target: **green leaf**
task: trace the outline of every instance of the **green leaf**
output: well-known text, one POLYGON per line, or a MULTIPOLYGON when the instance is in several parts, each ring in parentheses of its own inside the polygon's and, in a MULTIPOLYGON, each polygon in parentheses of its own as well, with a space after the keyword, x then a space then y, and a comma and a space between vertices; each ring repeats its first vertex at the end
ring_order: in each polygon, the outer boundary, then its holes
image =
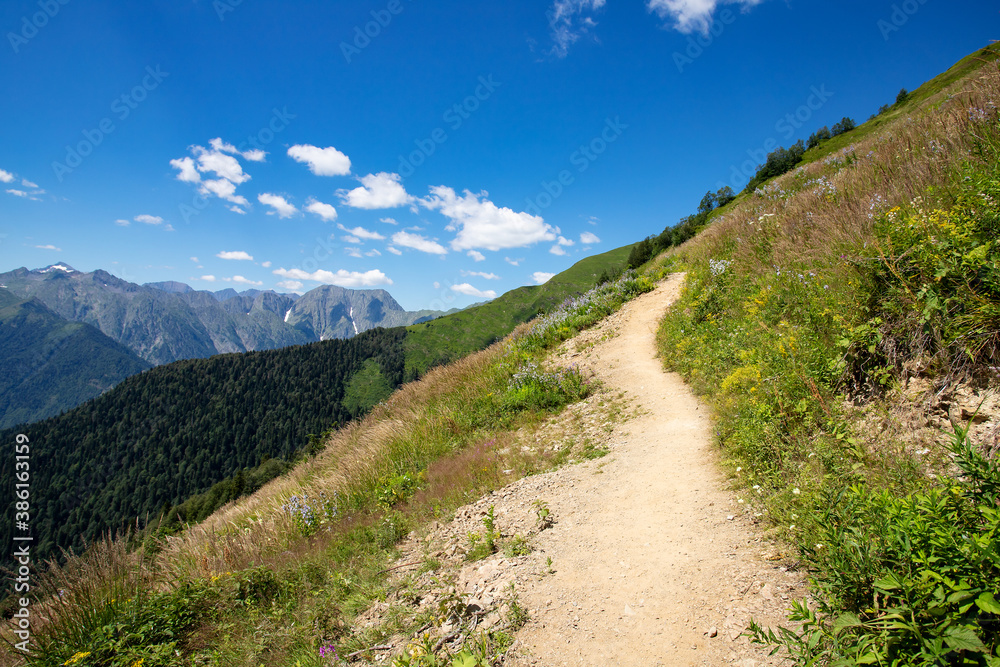
POLYGON ((974 631, 969 628, 962 628, 950 630, 944 635, 944 641, 951 649, 956 651, 965 650, 977 652, 986 652, 986 648, 974 631))
POLYGON ((983 611, 991 614, 1000 615, 1000 602, 997 601, 993 593, 987 592, 979 596, 976 601, 976 605, 983 611))
POLYGON ((856 627, 863 623, 855 613, 847 612, 838 617, 833 626, 833 630, 834 634, 838 634, 847 628, 856 627))
POLYGON ((454 658, 452 663, 452 667, 479 667, 480 663, 478 659, 466 651, 463 651, 454 658))

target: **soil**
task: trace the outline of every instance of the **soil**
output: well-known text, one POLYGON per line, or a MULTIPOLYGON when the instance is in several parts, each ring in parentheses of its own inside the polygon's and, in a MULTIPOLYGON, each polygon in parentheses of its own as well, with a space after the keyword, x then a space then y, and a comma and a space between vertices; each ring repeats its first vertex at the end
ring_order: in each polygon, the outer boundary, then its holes
MULTIPOLYGON (((635 299, 602 324, 563 345, 555 361, 588 369, 614 394, 625 394, 634 416, 606 427, 601 444, 607 455, 520 480, 458 511, 450 523, 433 526, 428 535, 408 539, 400 563, 431 557, 441 563, 440 571, 422 574, 421 579, 438 582, 451 565, 454 578, 448 590, 425 594, 415 605, 435 605, 448 596, 461 595, 479 630, 502 627, 511 614, 512 598, 529 616, 503 659, 507 665, 767 665, 781 662, 743 635, 752 618, 766 627, 785 623, 790 600, 806 596, 805 579, 778 545, 765 540, 752 512, 730 489, 717 457, 710 411, 676 374, 665 372, 655 352, 655 330, 665 311, 678 296, 683 277, 676 274, 652 292, 635 299), (498 553, 480 562, 463 562, 469 532, 483 531, 482 519, 491 506, 506 545, 516 536, 527 539, 533 550, 525 555, 498 553), (551 526, 539 523, 538 501, 550 509, 551 526)), ((596 421, 586 407, 576 421, 596 421)), ((443 640, 456 630, 446 627, 436 630, 443 640)))

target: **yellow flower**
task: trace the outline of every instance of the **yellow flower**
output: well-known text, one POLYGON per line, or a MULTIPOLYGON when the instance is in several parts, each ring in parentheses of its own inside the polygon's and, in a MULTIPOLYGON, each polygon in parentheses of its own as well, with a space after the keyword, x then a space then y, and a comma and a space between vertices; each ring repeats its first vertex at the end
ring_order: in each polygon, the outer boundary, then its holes
POLYGON ((71 658, 62 664, 65 666, 71 665, 88 656, 91 654, 88 650, 87 652, 78 652, 71 657, 71 658))

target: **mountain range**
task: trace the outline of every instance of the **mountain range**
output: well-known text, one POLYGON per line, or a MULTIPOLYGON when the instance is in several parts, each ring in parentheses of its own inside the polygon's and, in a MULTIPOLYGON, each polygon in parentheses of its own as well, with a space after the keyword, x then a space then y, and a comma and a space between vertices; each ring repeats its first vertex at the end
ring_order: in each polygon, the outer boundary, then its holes
POLYGON ((20 268, 0 275, 0 352, 6 372, 0 386, 0 428, 53 416, 93 398, 130 375, 154 366, 185 359, 210 357, 217 354, 275 349, 325 340, 351 338, 367 330, 425 322, 443 314, 437 311, 406 312, 385 290, 354 290, 324 285, 302 295, 253 290, 240 293, 230 289, 217 292, 199 291, 177 281, 137 285, 102 270, 81 273, 62 261, 41 269, 20 268))

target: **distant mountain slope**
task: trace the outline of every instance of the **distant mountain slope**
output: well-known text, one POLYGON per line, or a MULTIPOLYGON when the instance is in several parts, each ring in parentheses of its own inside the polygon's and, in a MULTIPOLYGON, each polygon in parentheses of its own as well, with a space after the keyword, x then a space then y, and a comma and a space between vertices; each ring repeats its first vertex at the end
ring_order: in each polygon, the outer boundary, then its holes
POLYGON ((0 289, 0 413, 0 428, 5 428, 54 416, 102 393, 128 377, 150 368, 149 364, 90 325, 70 322, 57 316, 36 299, 22 301, 5 289, 0 289))
POLYGON ((521 287, 510 291, 491 301, 434 320, 409 327, 410 334, 406 341, 408 377, 415 377, 432 367, 458 359, 472 352, 483 348, 509 333, 518 325, 593 287, 602 273, 624 267, 633 245, 628 245, 581 260, 565 271, 558 274, 542 285, 521 287))
MULTIPOLYGON (((89 540, 108 528, 118 528, 138 517, 157 516, 165 503, 176 504, 243 469, 253 467, 268 457, 285 458, 306 446, 309 434, 318 434, 335 423, 349 420, 357 410, 344 407, 348 382, 363 368, 394 388, 402 382, 404 329, 375 329, 348 340, 336 340, 275 350, 182 361, 158 367, 122 382, 111 391, 60 416, 18 429, 30 438, 32 457, 32 528, 39 556, 57 556, 59 547, 81 547, 80 535, 89 540)), ((0 458, 0 475, 11 480, 13 457, 0 458)), ((10 542, 12 523, 0 524, 0 541, 10 542)), ((12 443, 15 431, 5 431, 0 436, 12 443)))
POLYGON ((373 328, 406 325, 440 315, 435 311, 406 312, 385 290, 352 290, 324 285, 301 297, 267 291, 249 290, 240 294, 231 289, 214 293, 194 290, 187 285, 172 281, 139 285, 124 281, 101 269, 88 274, 77 271, 64 262, 37 270, 19 269, 0 275, 0 283, 23 300, 35 298, 63 319, 90 324, 154 365, 224 353, 271 349, 329 339, 350 337, 373 328))

